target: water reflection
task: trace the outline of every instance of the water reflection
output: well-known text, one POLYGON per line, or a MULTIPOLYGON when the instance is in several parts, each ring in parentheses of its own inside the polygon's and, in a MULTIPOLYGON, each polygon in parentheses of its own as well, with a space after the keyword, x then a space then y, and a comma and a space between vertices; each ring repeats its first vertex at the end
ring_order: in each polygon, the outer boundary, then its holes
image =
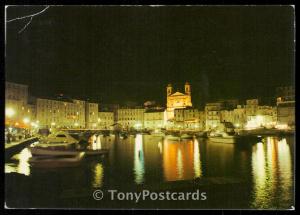
POLYGON ((27 148, 25 148, 18 154, 12 157, 12 159, 18 161, 17 165, 16 163, 6 164, 5 167, 5 172, 7 173, 12 172, 16 172, 20 174, 22 174, 28 176, 30 175, 30 165, 28 161, 32 156, 30 150, 27 148))
POLYGON ((202 172, 201 163, 200 154, 199 143, 197 139, 195 139, 194 142, 194 171, 195 177, 200 177, 202 176, 202 172))
MULTIPOLYGON (((47 181, 49 187, 61 187, 79 192, 80 188, 89 186, 93 188, 99 187, 112 188, 118 186, 122 188, 126 186, 134 189, 136 184, 158 185, 163 187, 166 181, 187 180, 200 177, 232 177, 242 179, 247 179, 245 185, 248 191, 244 194, 245 198, 239 201, 245 201, 253 208, 290 208, 293 203, 293 149, 294 137, 279 139, 272 137, 264 138, 263 141, 245 148, 240 148, 233 144, 214 143, 203 140, 168 141, 167 139, 155 138, 149 135, 136 135, 136 137, 131 136, 125 140, 110 141, 102 136, 91 136, 90 141, 90 148, 94 143, 94 149, 103 148, 110 148, 108 160, 104 159, 99 163, 99 157, 95 156, 84 159, 78 169, 67 168, 47 170, 31 169, 28 159, 31 155, 29 150, 25 149, 13 157, 17 161, 11 161, 5 164, 5 173, 16 172, 30 177, 25 177, 30 183, 26 184, 29 191, 42 182, 47 181), (120 177, 127 179, 120 181, 120 177)), ((18 179, 10 186, 16 188, 15 184, 25 185, 18 179)), ((227 192, 221 198, 231 198, 227 192)))
POLYGON ((200 155, 199 144, 197 140, 192 141, 192 140, 176 142, 174 141, 169 141, 165 139, 163 147, 163 162, 164 176, 166 181, 172 181, 186 179, 191 179, 196 177, 200 177, 202 173, 201 166, 200 155))
POLYGON ((93 150, 98 150, 102 148, 101 141, 101 135, 92 135, 89 139, 90 148, 93 150))
POLYGON ((102 187, 103 181, 103 171, 104 173, 103 169, 103 165, 101 163, 97 163, 94 167, 93 171, 94 175, 92 184, 94 188, 95 187, 99 187, 98 188, 102 187))
POLYGON ((292 180, 293 182, 292 173, 292 161, 291 157, 290 148, 285 139, 278 141, 278 139, 274 137, 268 137, 265 144, 261 143, 256 144, 253 148, 252 159, 252 164, 253 184, 254 188, 253 191, 253 195, 252 208, 269 208, 273 204, 275 209, 279 204, 283 205, 283 202, 279 203, 279 201, 283 201, 290 202, 291 198, 292 180))
POLYGON ((144 176, 145 172, 144 161, 143 142, 143 136, 139 134, 137 134, 135 139, 134 156, 134 168, 135 182, 138 184, 140 184, 144 182, 144 176))

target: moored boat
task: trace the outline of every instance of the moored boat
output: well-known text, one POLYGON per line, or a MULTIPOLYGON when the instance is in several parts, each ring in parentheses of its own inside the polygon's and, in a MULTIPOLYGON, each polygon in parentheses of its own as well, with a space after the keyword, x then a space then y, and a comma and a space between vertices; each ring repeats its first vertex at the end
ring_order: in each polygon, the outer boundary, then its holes
POLYGON ((77 154, 75 155, 54 156, 38 156, 32 157, 29 159, 29 163, 34 167, 54 168, 59 167, 75 166, 79 165, 85 154, 84 152, 77 152, 77 154))
POLYGON ((107 149, 102 149, 94 150, 90 149, 76 150, 63 149, 59 149, 36 147, 30 147, 31 154, 34 156, 69 156, 76 155, 79 153, 84 153, 87 155, 95 155, 106 154, 110 151, 107 149))
POLYGON ((75 146, 76 143, 78 143, 78 140, 77 140, 69 134, 68 133, 63 131, 59 131, 59 132, 54 133, 40 140, 40 143, 37 145, 40 147, 54 147, 65 148, 69 148, 75 146))

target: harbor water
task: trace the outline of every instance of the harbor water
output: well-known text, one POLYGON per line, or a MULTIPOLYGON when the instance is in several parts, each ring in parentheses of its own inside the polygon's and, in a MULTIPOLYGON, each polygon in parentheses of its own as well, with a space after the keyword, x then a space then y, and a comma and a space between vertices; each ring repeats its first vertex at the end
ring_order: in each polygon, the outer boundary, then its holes
POLYGON ((249 142, 242 145, 236 144, 214 143, 206 139, 198 138, 176 141, 172 141, 162 137, 139 134, 135 136, 131 135, 122 140, 119 136, 91 136, 91 142, 93 148, 109 148, 109 154, 105 156, 99 156, 85 157, 78 166, 72 167, 50 168, 33 168, 27 160, 32 156, 27 147, 13 157, 5 162, 5 203, 7 207, 14 208, 114 208, 184 208, 215 209, 219 208, 248 209, 291 209, 294 205, 294 136, 278 137, 264 137, 261 142, 249 142), (186 192, 198 190, 206 193, 207 199, 203 201, 155 201, 147 200, 138 202, 130 201, 114 201, 104 198, 101 202, 93 199, 93 191, 99 189, 104 192, 108 190, 128 191, 147 190, 156 192, 165 190, 186 192))

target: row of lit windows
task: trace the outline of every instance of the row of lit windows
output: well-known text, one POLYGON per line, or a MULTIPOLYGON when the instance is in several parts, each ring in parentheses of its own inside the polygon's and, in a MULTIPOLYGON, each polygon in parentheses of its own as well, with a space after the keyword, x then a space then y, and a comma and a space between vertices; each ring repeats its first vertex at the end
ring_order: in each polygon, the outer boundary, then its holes
POLYGON ((140 119, 134 118, 119 118, 119 120, 138 120, 140 119))

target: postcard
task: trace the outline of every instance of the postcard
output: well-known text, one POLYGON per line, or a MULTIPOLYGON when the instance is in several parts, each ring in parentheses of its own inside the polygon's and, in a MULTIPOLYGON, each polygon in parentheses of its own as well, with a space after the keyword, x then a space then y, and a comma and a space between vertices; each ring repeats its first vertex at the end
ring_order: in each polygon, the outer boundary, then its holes
POLYGON ((6 5, 5 10, 5 197, 4 204, 6 209, 26 208, 109 209, 142 209, 291 210, 295 209, 295 15, 295 7, 291 5, 254 6, 160 5, 6 5))

